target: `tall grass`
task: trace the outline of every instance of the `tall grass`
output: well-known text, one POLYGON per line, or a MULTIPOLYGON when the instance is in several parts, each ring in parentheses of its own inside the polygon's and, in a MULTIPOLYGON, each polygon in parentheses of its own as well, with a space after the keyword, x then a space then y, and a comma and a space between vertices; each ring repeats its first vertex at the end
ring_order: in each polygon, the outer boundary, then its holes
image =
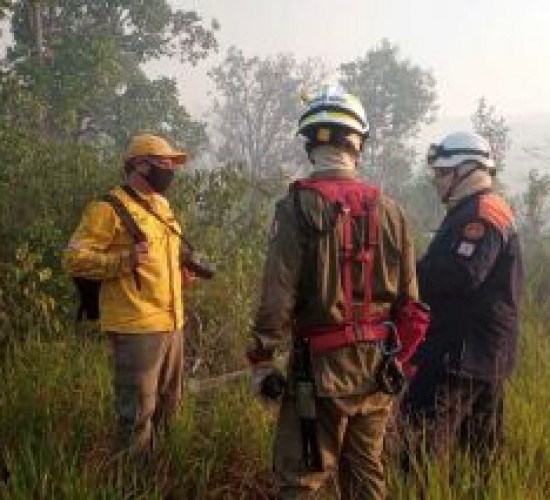
MULTIPOLYGON (((11 499, 144 499, 267 498, 273 491, 270 472, 270 450, 275 411, 264 407, 252 397, 245 383, 185 398, 177 419, 150 463, 140 466, 124 460, 114 461, 109 452, 114 420, 111 398, 108 343, 92 341, 71 334, 62 342, 44 342, 37 334, 10 344, 5 355, 0 390, 0 437, 4 460, 10 474, 7 482, 0 484, 0 498, 11 499)), ((524 323, 519 370, 508 386, 506 410, 506 444, 504 453, 489 477, 484 479, 466 457, 459 457, 449 480, 440 464, 429 464, 429 480, 424 486, 425 499, 519 499, 542 500, 550 497, 550 338, 543 324, 530 313, 524 323)), ((391 499, 420 499, 420 486, 395 470, 390 470, 391 499)))
POLYGON ((538 314, 534 311, 528 311, 523 325, 520 346, 520 360, 518 370, 506 388, 505 417, 505 446, 502 454, 493 465, 488 477, 466 456, 459 456, 450 472, 436 462, 427 464, 427 483, 422 485, 396 472, 390 473, 391 498, 406 499, 428 498, 432 500, 469 500, 473 499, 502 500, 541 500, 550 498, 550 420, 548 412, 550 405, 550 333, 542 322, 535 319, 538 314))
POLYGON ((114 420, 111 404, 107 344, 99 341, 92 342, 72 336, 62 343, 45 343, 35 339, 10 345, 3 369, 3 383, 0 389, 0 437, 4 459, 10 475, 8 482, 0 485, 0 498, 13 499, 45 498, 68 499, 163 498, 170 494, 175 498, 263 498, 269 490, 269 453, 272 412, 266 412, 250 395, 246 385, 238 385, 199 396, 187 397, 169 434, 160 444, 153 460, 143 468, 128 461, 113 461, 109 450, 114 420))

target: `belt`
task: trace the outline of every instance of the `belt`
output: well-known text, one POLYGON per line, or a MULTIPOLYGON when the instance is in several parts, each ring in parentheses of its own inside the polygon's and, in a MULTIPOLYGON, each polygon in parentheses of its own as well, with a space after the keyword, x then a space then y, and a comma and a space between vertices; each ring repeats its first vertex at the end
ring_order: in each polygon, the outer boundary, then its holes
POLYGON ((362 342, 384 341, 392 332, 392 325, 386 321, 380 320, 375 321, 348 323, 310 327, 299 329, 296 333, 296 337, 307 339, 309 343, 310 350, 312 354, 319 354, 362 342))

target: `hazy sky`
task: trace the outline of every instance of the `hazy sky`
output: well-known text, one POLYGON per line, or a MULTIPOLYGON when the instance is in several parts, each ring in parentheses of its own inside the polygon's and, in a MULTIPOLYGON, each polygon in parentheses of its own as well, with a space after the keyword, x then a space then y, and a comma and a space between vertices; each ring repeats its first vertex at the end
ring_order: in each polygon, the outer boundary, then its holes
MULTIPOLYGON (((364 55, 384 38, 398 44, 402 55, 424 68, 432 70, 437 81, 441 116, 468 116, 473 112, 478 98, 483 95, 506 117, 522 114, 550 113, 550 0, 223 0, 170 0, 174 7, 197 10, 206 21, 216 17, 222 28, 217 34, 221 50, 194 68, 165 60, 149 64, 148 69, 154 74, 163 74, 177 79, 182 101, 193 115, 201 114, 207 107, 209 98, 207 92, 212 89, 206 74, 209 67, 222 61, 228 47, 234 45, 243 50, 246 56, 275 54, 279 52, 294 52, 298 58, 321 57, 335 69, 339 63, 353 60, 364 55)), ((5 32, 0 41, 0 50, 9 38, 5 32)))
POLYGON ((205 19, 216 18, 222 26, 218 34, 220 52, 193 68, 169 62, 159 62, 152 65, 153 70, 177 78, 183 102, 192 113, 200 113, 207 106, 209 85, 205 75, 208 67, 222 60, 228 46, 236 45, 248 56, 292 52, 300 58, 322 57, 331 65, 352 60, 363 55, 384 37, 399 45, 402 55, 425 68, 431 69, 436 77, 441 116, 471 114, 479 97, 483 94, 505 116, 543 112, 550 113, 550 0, 302 0, 171 0, 175 7, 196 9, 205 19))

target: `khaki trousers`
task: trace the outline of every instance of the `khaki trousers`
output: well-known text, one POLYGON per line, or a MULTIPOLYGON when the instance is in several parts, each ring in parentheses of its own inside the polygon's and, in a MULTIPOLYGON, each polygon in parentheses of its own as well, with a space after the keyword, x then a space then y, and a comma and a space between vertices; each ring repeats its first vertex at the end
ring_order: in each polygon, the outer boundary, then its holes
POLYGON ((141 334, 111 333, 110 337, 113 351, 114 371, 114 387, 115 409, 117 416, 117 432, 116 445, 118 451, 127 450, 134 452, 147 454, 153 449, 156 437, 166 426, 176 411, 181 398, 184 361, 183 354, 183 335, 181 329, 177 331, 141 334))
POLYGON ((317 401, 317 423, 318 441, 323 463, 323 472, 311 472, 305 468, 302 458, 302 445, 299 419, 296 413, 295 400, 288 395, 284 397, 278 420, 274 446, 274 471, 280 499, 292 499, 313 498, 332 473, 337 472, 340 491, 342 499, 382 499, 386 497, 385 475, 382 460, 384 434, 392 403, 391 396, 378 392, 371 395, 336 399, 320 397, 317 401))

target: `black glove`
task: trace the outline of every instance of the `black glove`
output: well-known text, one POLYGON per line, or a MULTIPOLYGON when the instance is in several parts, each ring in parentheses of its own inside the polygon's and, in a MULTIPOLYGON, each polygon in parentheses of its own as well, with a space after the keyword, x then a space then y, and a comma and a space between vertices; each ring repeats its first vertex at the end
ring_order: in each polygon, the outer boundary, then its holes
POLYGON ((397 395, 404 389, 406 382, 406 377, 399 363, 392 357, 384 357, 382 360, 376 376, 379 389, 384 392, 391 395, 397 395))
POLYGON ((281 396, 284 391, 286 384, 286 380, 280 370, 275 369, 270 373, 261 381, 260 390, 260 394, 265 397, 269 399, 276 400, 281 396))

